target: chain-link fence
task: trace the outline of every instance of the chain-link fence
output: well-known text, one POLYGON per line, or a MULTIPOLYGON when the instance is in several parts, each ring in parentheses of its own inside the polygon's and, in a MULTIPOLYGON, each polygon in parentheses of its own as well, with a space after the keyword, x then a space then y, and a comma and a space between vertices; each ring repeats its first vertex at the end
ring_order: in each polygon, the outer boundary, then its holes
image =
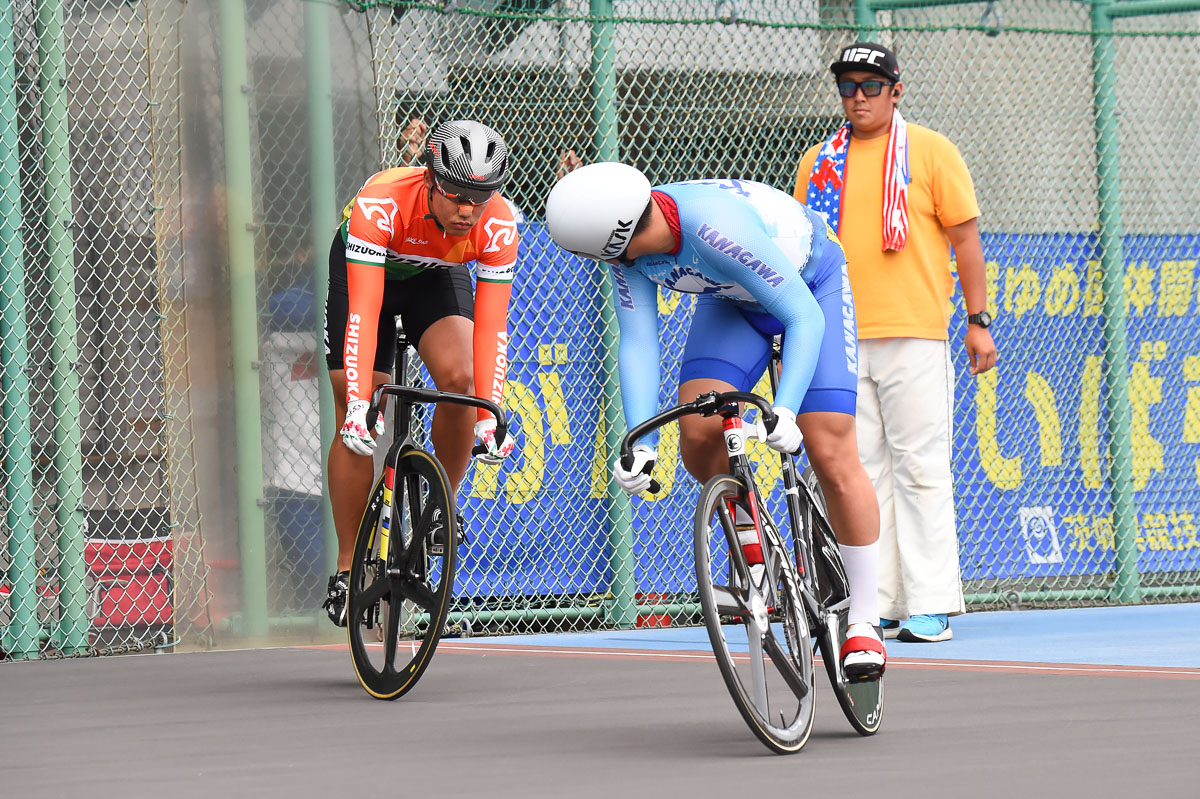
POLYGON ((180 200, 179 9, 173 6, 15 0, 0 11, 0 59, 7 73, 0 94, 4 168, 0 171, 3 223, 2 349, 3 519, 0 525, 0 649, 10 656, 69 655, 211 642, 203 544, 198 523, 187 375, 186 314, 181 277, 183 220, 180 200))
MULTIPOLYGON (((174 542, 174 618, 213 618, 215 633, 332 635, 317 609, 334 553, 319 465, 337 421, 320 422, 324 366, 319 338, 325 259, 341 206, 377 168, 410 163, 413 123, 475 117, 504 133, 516 165, 508 196, 521 211, 521 255, 512 301, 508 407, 519 432, 517 454, 501 467, 474 466, 459 496, 468 520, 455 619, 464 630, 524 630, 687 622, 692 616, 691 505, 699 488, 678 463, 674 427, 663 432, 660 496, 623 501, 608 485, 613 440, 620 435, 608 277, 596 264, 566 256, 551 244, 540 218, 550 186, 573 163, 619 158, 640 167, 656 183, 710 176, 756 179, 791 192, 800 156, 843 121, 827 69, 842 44, 866 34, 896 50, 904 73, 906 118, 947 135, 965 155, 979 196, 1000 367, 977 380, 966 374, 960 297, 951 334, 959 366, 955 423, 955 475, 963 573, 971 607, 1194 599, 1200 582, 1195 516, 1200 510, 1200 342, 1193 331, 1200 294, 1200 145, 1195 104, 1200 25, 1196 4, 1006 0, 992 3, 799 0, 462 0, 452 3, 237 0, 183 6, 167 0, 134 5, 82 0, 67 5, 67 63, 93 83, 68 82, 77 342, 82 509, 162 508, 174 542), (196 509, 203 511, 205 558, 201 561, 196 509), (108 457, 89 466, 90 440, 108 457), (183 539, 193 568, 179 575, 183 539)), ((71 354, 49 349, 65 337, 48 298, 56 282, 47 186, 59 185, 46 165, 35 9, 32 0, 14 6, 19 72, 4 119, 19 139, 20 195, 4 188, 23 237, 5 230, 4 418, 8 572, 35 569, 42 628, 51 632, 61 569, 61 453, 69 453, 71 408, 50 408, 69 393, 71 354)), ((664 383, 659 402, 669 404, 693 299, 660 295, 664 383)), ((21 629, 10 597, 0 623, 21 629)), ((764 451, 754 452, 762 470, 777 475, 764 451)))

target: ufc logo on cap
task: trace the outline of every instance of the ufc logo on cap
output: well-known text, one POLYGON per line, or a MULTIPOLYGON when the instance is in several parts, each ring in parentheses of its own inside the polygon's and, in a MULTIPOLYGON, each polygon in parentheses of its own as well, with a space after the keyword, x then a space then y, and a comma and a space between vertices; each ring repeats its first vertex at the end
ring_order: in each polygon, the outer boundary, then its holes
POLYGON ((850 47, 843 51, 841 61, 858 63, 864 61, 874 66, 882 66, 879 62, 884 56, 883 52, 875 49, 859 47, 850 47))

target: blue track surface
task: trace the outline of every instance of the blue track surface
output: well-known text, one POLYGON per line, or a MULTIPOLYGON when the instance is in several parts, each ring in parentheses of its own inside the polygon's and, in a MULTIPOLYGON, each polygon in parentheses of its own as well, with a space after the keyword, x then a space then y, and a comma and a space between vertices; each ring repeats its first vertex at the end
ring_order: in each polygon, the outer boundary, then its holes
MULTIPOLYGON (((1055 610, 1002 611, 972 613, 952 618, 953 640, 934 644, 919 644, 887 641, 888 657, 906 659, 1058 663, 1163 667, 1200 667, 1200 603, 1055 610)), ((663 650, 705 650, 710 647, 705 629, 701 628, 660 628, 572 634, 555 634, 474 640, 536 645, 663 650)))

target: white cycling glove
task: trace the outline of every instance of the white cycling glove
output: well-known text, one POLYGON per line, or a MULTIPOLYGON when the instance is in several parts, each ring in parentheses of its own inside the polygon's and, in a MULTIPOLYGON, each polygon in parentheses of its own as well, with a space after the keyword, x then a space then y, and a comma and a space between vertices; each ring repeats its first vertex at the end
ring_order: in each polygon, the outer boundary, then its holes
MULTIPOLYGON (((345 420, 340 432, 344 445, 354 453, 365 456, 371 456, 376 448, 376 443, 366 425, 366 418, 370 403, 365 400, 355 400, 348 404, 345 420)), ((384 420, 384 415, 381 411, 377 418, 374 428, 376 436, 383 434, 385 429, 384 420)))
POLYGON ((614 477, 622 489, 630 496, 646 491, 651 486, 651 475, 657 459, 657 451, 644 443, 633 447, 633 464, 629 469, 625 469, 619 458, 614 464, 613 469, 614 477))
POLYGON ((497 422, 492 417, 475 422, 474 433, 486 450, 475 457, 482 462, 493 465, 502 463, 504 459, 510 455, 515 446, 515 439, 511 432, 507 433, 503 441, 498 443, 495 437, 497 422))
POLYGON ((779 452, 787 454, 796 454, 800 449, 802 442, 802 434, 796 423, 796 414, 788 408, 776 406, 771 409, 777 418, 775 428, 766 436, 765 443, 771 448, 779 452))

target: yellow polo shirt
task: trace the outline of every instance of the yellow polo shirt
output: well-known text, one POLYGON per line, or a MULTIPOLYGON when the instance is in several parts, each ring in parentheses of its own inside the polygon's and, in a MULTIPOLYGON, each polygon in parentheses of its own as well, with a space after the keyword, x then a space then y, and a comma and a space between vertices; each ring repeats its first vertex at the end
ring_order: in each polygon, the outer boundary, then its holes
MULTIPOLYGON (((900 252, 882 251, 883 172, 888 136, 863 141, 851 138, 845 173, 840 224, 837 232, 847 257, 851 288, 855 300, 859 339, 906 337, 942 340, 948 339, 949 301, 954 287, 950 264, 950 242, 942 230, 980 216, 970 174, 958 149, 942 134, 908 122, 910 182, 908 189, 909 232, 905 247, 900 252)), ((821 144, 806 152, 799 165, 794 195, 800 202, 806 202, 809 179, 821 144)))

